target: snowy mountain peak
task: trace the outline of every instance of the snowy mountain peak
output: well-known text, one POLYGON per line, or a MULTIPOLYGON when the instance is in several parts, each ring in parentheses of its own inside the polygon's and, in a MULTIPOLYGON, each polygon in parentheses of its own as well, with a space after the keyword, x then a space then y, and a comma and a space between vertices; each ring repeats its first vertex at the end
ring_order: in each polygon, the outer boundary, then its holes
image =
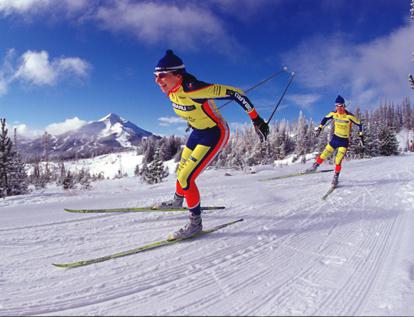
MULTIPOLYGON (((143 138, 153 135, 152 133, 143 129, 114 113, 110 113, 98 121, 92 121, 79 128, 69 131, 61 135, 55 136, 49 141, 50 150, 49 155, 50 158, 60 158, 67 159, 76 157, 79 158, 85 158, 96 155, 109 153, 137 146, 143 138)), ((41 156, 43 150, 42 139, 40 138, 26 145, 22 152, 27 153, 27 155, 37 155, 41 156)))
POLYGON ((109 113, 109 114, 97 121, 102 122, 108 122, 112 125, 116 124, 117 123, 124 123, 128 121, 123 118, 122 118, 118 115, 114 113, 109 113))

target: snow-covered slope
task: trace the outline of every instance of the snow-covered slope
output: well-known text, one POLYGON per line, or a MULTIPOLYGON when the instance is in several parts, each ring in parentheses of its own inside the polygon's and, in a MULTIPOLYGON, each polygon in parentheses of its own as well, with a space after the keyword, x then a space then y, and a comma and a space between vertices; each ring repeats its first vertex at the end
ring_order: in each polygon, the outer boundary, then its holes
POLYGON ((64 192, 58 187, 20 197, 10 197, 0 201, 0 235, 2 260, 0 264, 0 315, 299 315, 414 315, 414 255, 412 243, 414 236, 414 155, 345 162, 338 189, 324 203, 320 198, 328 189, 332 175, 324 173, 263 182, 259 179, 290 173, 302 169, 304 165, 277 167, 261 166, 252 174, 231 171, 232 176, 225 176, 222 170, 209 170, 200 176, 198 183, 204 205, 226 205, 226 210, 207 212, 203 216, 205 228, 243 217, 244 221, 201 238, 122 258, 66 271, 53 267, 50 263, 80 260, 121 251, 164 238, 166 234, 186 224, 187 212, 107 214, 72 214, 63 212, 63 208, 121 207, 146 205, 172 197, 175 181, 173 174, 163 184, 143 185, 135 177, 103 181, 94 184, 94 190, 64 192))
MULTIPOLYGON (((135 150, 131 151, 105 154, 92 158, 86 159, 70 160, 64 162, 65 169, 76 173, 83 169, 93 175, 103 174, 104 178, 109 178, 111 179, 120 175, 129 177, 134 176, 134 172, 137 165, 141 168, 142 167, 143 155, 137 155, 135 150)), ((173 159, 163 163, 165 167, 168 167, 170 172, 174 172, 178 163, 173 159)), ((49 162, 48 165, 49 171, 54 169, 59 170, 59 163, 55 162, 49 162)), ((33 172, 33 166, 29 165, 28 170, 29 175, 33 172)), ((42 166, 45 166, 45 162, 42 162, 42 166)))

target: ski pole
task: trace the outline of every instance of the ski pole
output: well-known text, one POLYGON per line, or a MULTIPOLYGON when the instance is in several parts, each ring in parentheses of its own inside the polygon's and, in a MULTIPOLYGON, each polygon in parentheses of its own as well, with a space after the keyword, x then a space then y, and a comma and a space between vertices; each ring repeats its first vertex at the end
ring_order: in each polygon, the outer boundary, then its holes
MULTIPOLYGON (((271 74, 271 75, 264 79, 259 82, 246 90, 243 92, 247 93, 250 91, 251 91, 265 83, 271 79, 284 72, 287 72, 288 70, 287 66, 285 66, 281 69, 283 70, 280 70, 271 74)), ((219 107, 217 108, 220 109, 232 102, 234 100, 230 100, 228 101, 219 107)))
POLYGON ((291 76, 290 79, 285 88, 284 91, 280 97, 272 113, 267 121, 267 124, 269 124, 269 123, 284 97, 288 89, 294 78, 295 74, 295 72, 291 72, 291 76))

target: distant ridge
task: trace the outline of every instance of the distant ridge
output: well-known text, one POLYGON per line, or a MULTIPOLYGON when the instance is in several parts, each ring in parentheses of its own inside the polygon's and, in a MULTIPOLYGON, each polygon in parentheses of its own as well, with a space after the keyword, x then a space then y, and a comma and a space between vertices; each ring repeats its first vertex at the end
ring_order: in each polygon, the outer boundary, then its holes
MULTIPOLYGON (((92 121, 76 129, 71 130, 59 135, 51 136, 48 141, 48 154, 50 159, 62 159, 87 158, 98 155, 130 149, 139 144, 142 139, 154 135, 150 132, 143 129, 114 113, 110 113, 97 121, 92 121)), ((26 140, 19 142, 18 147, 19 150, 25 158, 31 160, 37 157, 41 159, 44 155, 44 145, 43 138, 41 137, 32 140, 26 140)))

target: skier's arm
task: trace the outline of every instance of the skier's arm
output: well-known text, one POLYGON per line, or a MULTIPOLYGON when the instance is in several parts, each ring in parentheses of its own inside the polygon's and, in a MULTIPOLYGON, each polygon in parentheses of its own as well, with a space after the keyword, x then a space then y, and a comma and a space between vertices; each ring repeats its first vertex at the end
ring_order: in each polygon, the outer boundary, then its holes
POLYGON ((192 90, 187 92, 189 97, 195 100, 206 99, 231 99, 235 101, 247 112, 249 116, 252 120, 258 116, 258 115, 253 105, 249 99, 245 96, 243 91, 234 87, 230 86, 215 84, 211 84, 203 86, 199 89, 192 90))
POLYGON ((243 91, 234 87, 230 86, 216 84, 212 84, 199 89, 188 92, 188 96, 194 100, 207 99, 231 99, 235 101, 246 111, 253 123, 255 127, 256 131, 259 135, 261 139, 266 139, 269 132, 269 128, 267 123, 260 117, 250 100, 245 96, 243 91))
POLYGON ((332 120, 333 116, 334 116, 334 112, 331 112, 322 119, 318 128, 320 128, 322 130, 328 121, 332 120))
POLYGON ((335 113, 331 112, 329 114, 324 117, 321 121, 321 122, 319 126, 315 128, 315 135, 317 138, 323 129, 326 123, 332 119, 334 114, 335 113))
POLYGON ((358 119, 352 114, 348 114, 348 118, 351 119, 349 120, 359 127, 359 130, 358 135, 361 136, 363 135, 363 127, 362 122, 358 119))

